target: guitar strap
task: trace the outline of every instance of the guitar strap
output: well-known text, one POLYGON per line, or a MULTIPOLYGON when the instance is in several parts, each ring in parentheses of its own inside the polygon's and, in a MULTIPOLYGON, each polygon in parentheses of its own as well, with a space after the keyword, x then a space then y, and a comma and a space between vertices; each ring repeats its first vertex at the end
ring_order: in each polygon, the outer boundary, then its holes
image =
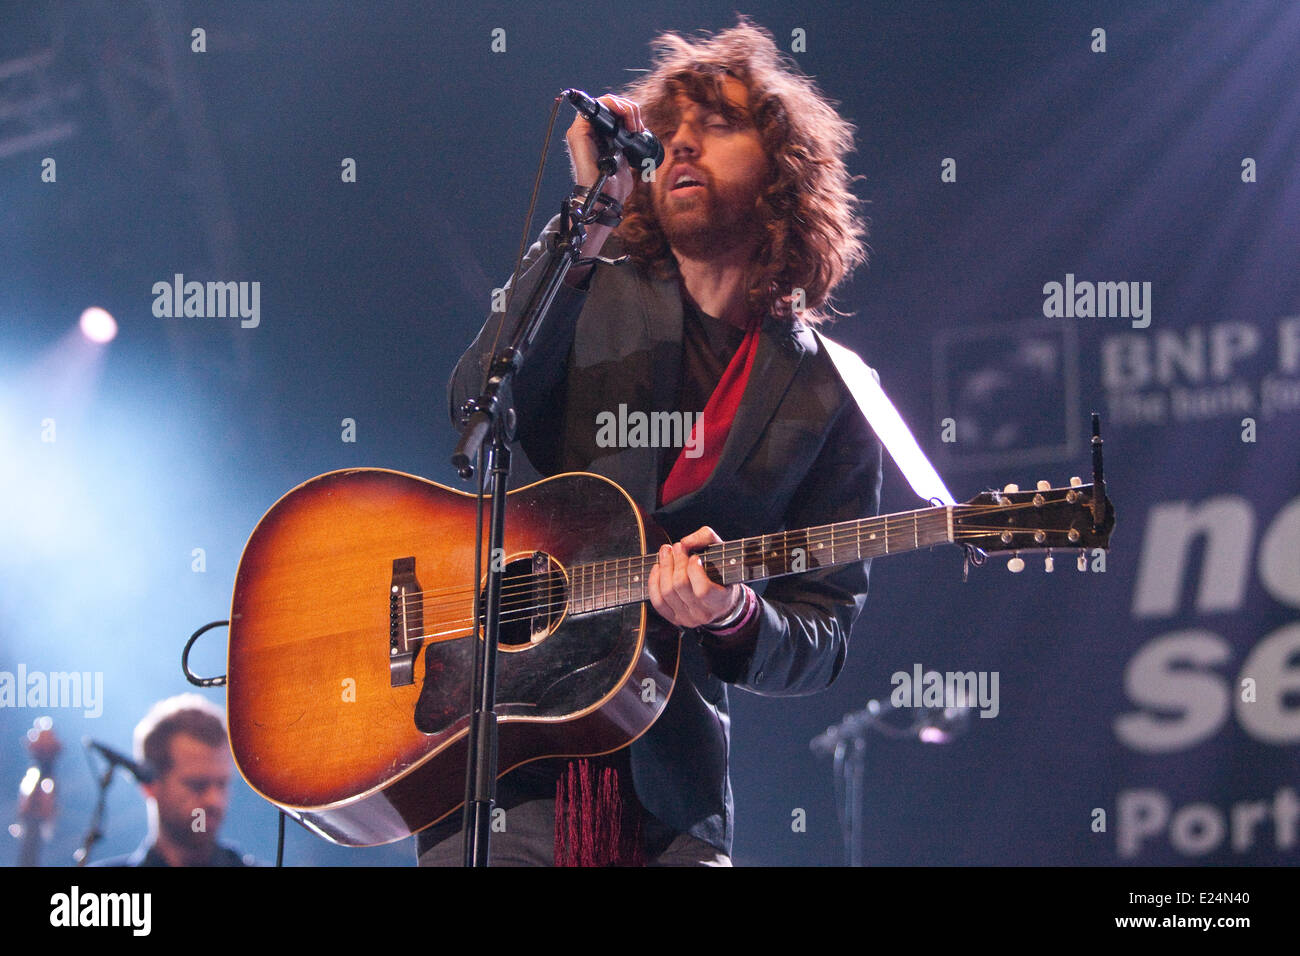
POLYGON ((856 353, 813 330, 815 336, 831 360, 843 382, 857 403, 862 413, 915 492, 924 500, 952 506, 956 502, 937 472, 917 443, 912 433, 880 384, 878 374, 864 363, 856 353))

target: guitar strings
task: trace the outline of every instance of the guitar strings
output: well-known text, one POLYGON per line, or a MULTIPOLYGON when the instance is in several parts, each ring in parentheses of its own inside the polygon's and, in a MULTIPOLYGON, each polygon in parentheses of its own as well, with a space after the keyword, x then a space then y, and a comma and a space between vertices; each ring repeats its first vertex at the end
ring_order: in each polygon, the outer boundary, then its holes
MULTIPOLYGON (((572 589, 567 587, 559 572, 553 570, 547 582, 536 582, 532 585, 503 588, 501 607, 504 622, 510 622, 543 613, 550 613, 573 605, 572 589), (532 603, 543 589, 547 599, 545 604, 532 603), (551 596, 557 592, 563 595, 567 589, 570 597, 552 601, 551 596), (506 617, 513 612, 517 617, 506 617)), ((421 615, 427 613, 436 619, 435 626, 453 625, 453 630, 472 625, 473 615, 448 619, 442 616, 450 612, 464 615, 466 604, 464 596, 469 589, 463 589, 459 600, 446 600, 436 603, 426 603, 413 599, 407 603, 407 611, 419 608, 421 615)), ((989 528, 967 527, 957 537, 958 541, 1006 530, 997 526, 989 528)), ((602 604, 592 608, 584 608, 576 613, 598 610, 611 606, 634 603, 647 598, 639 596, 626 600, 620 594, 613 605, 602 604)), ((636 587, 605 587, 604 591, 630 595, 645 591, 638 581, 636 587)), ((1021 529, 1020 533, 1033 533, 1038 529, 1021 529)))
MULTIPOLYGON (((900 533, 893 525, 906 529, 919 524, 912 516, 881 516, 861 521, 870 523, 853 530, 835 531, 836 523, 804 529, 802 537, 784 541, 785 550, 777 550, 773 554, 787 554, 790 543, 799 548, 804 544, 829 544, 848 543, 854 540, 860 545, 864 535, 877 528, 886 535, 900 533)), ((583 563, 569 568, 570 573, 599 569, 598 574, 606 578, 610 572, 633 571, 640 561, 642 572, 648 575, 647 560, 652 565, 658 561, 657 554, 650 554, 583 563)), ((796 532, 776 532, 712 546, 691 556, 705 556, 714 548, 723 549, 716 556, 722 559, 734 556, 743 556, 760 541, 766 554, 766 539, 780 537, 787 539, 796 532)), ((453 585, 448 587, 404 591, 407 609, 441 597, 460 599, 473 592, 469 586, 453 585)), ((559 573, 554 567, 545 571, 512 576, 503 592, 503 598, 507 591, 531 590, 540 579, 559 573)), ((965 505, 959 507, 968 511, 979 512, 1021 510, 1036 506, 1031 501, 1009 505, 965 505)), ((921 523, 946 525, 947 515, 945 510, 918 516, 921 523)), ((959 531, 983 534, 1000 532, 1013 529, 964 526, 959 531)), ((1016 528, 1012 533, 1027 534, 1046 529, 1016 528)))
MULTIPOLYGON (((434 631, 408 638, 406 642, 421 640, 431 640, 435 643, 466 638, 472 635, 472 616, 453 620, 440 620, 435 622, 434 626, 441 627, 452 625, 449 630, 434 631)), ((501 623, 516 623, 532 617, 541 612, 563 611, 570 602, 562 599, 544 604, 510 607, 509 614, 503 601, 501 623)), ((600 610, 608 610, 619 607, 628 607, 640 601, 635 600, 627 602, 599 607, 589 611, 580 611, 575 613, 593 613, 600 610)), ((995 528, 972 531, 958 537, 973 537, 988 531, 998 532, 1005 529, 995 528)))
MULTIPOLYGON (((569 599, 550 600, 550 595, 558 591, 562 594, 565 588, 548 583, 546 587, 547 602, 542 604, 517 603, 509 604, 503 599, 501 610, 501 623, 515 623, 542 613, 563 612, 571 603, 569 599)), ((440 638, 445 639, 458 639, 469 636, 469 632, 461 635, 460 631, 472 631, 473 617, 471 616, 452 619, 440 619, 432 623, 434 627, 451 629, 434 631, 406 638, 406 642, 440 638)), ((990 528, 966 528, 954 538, 960 540, 1000 532, 1007 529, 995 526, 990 528)), ((639 603, 645 599, 640 598, 575 613, 586 613, 639 603)), ((444 611, 465 606, 460 602, 443 604, 444 611)), ((1021 533, 1033 533, 1036 529, 1016 529, 1021 533)))

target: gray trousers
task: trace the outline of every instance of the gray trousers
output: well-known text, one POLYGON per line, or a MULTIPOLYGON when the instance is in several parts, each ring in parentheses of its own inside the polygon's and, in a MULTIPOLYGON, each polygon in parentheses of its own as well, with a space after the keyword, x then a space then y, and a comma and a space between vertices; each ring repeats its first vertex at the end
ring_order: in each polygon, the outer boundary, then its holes
MULTIPOLYGON (((505 812, 505 830, 491 833, 489 863, 493 867, 554 866, 555 802, 552 798, 524 802, 505 812)), ((720 850, 687 834, 678 834, 664 851, 647 864, 651 866, 732 866, 730 858, 720 850)), ((463 862, 463 836, 459 832, 426 850, 418 859, 419 866, 461 866, 463 862)))

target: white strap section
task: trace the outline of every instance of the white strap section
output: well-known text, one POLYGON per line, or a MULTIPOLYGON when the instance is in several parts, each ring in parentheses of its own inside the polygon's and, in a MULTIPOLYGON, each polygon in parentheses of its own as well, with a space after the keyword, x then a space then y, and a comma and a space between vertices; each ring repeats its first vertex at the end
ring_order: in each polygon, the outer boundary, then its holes
POLYGON ((918 496, 927 501, 937 501, 944 505, 954 505, 955 501, 935 469, 917 443, 912 433, 881 386, 875 372, 866 365, 856 353, 824 336, 814 332, 867 420, 918 496))

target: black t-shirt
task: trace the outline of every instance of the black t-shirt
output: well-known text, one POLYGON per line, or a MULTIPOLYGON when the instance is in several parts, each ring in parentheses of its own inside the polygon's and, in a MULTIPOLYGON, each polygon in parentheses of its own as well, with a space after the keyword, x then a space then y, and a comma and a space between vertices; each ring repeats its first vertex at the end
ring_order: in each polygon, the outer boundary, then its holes
MULTIPOLYGON (((674 410, 693 415, 704 410, 715 388, 744 338, 745 332, 739 328, 703 312, 683 298, 683 349, 681 363, 681 376, 674 410)), ((681 452, 681 448, 665 447, 660 454, 659 485, 663 484, 681 452)))

